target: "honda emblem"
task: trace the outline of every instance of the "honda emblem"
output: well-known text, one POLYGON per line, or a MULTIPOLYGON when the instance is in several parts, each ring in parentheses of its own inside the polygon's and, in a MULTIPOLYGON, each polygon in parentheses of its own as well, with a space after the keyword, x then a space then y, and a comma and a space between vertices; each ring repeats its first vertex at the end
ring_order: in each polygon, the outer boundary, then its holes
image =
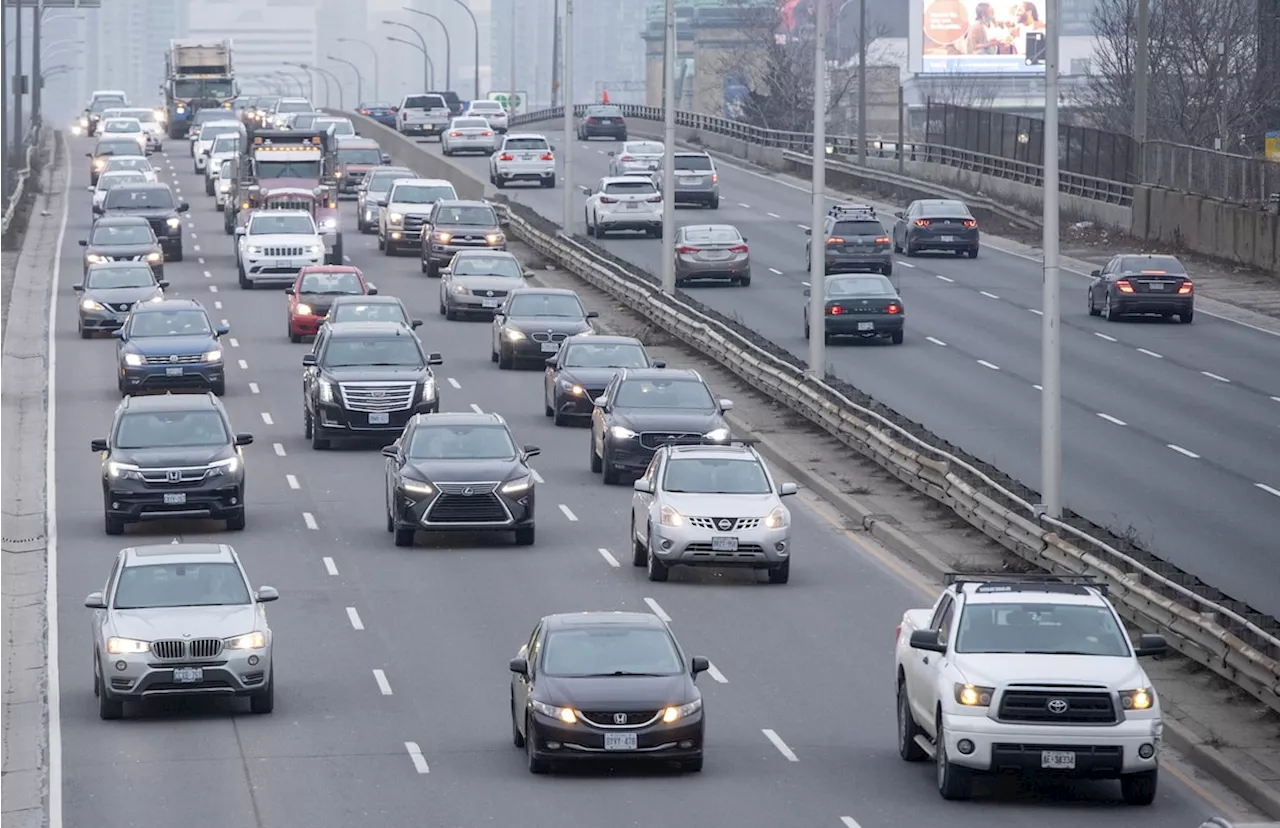
POLYGON ((614 713, 613 720, 616 725, 623 725, 627 724, 628 720, 628 715, 625 713, 614 713))
POLYGON ((172 470, 167 470, 166 475, 167 482, 174 483, 181 481, 181 471, 174 469, 172 470))

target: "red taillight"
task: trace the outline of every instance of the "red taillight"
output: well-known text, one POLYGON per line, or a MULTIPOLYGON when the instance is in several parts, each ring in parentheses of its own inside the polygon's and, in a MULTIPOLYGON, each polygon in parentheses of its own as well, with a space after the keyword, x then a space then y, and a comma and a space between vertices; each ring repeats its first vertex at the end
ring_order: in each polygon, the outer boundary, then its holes
POLYGON ((712 173, 711 178, 712 178, 712 182, 713 184, 718 183, 718 174, 716 173, 712 173))
POLYGON ((493 133, 489 131, 481 131, 480 135, 483 137, 491 137, 493 133))
POLYGON ((619 158, 620 161, 625 162, 630 162, 634 160, 632 156, 624 155, 619 158))
POLYGON ((611 204, 618 203, 618 199, 605 196, 601 196, 600 203, 611 204))
POLYGON ((514 156, 509 153, 502 153, 499 157, 498 161, 510 161, 514 160, 514 156))
POLYGON ((454 131, 450 133, 451 138, 452 137, 462 137, 463 135, 464 134, 459 131, 454 131))
POLYGON ((735 253, 746 253, 750 250, 747 245, 743 244, 730 248, 730 252, 735 253))
POLYGON ((361 108, 360 113, 364 115, 369 115, 371 110, 367 109, 362 109, 361 108))
POLYGON ((649 202, 658 203, 662 201, 662 194, 657 194, 646 199, 649 202))
POLYGON ((599 119, 595 117, 590 117, 586 120, 588 124, 599 124, 599 119))
POLYGON ((919 227, 926 227, 930 225, 930 221, 926 219, 918 219, 913 223, 919 227))
POLYGON ((677 249, 677 252, 681 254, 693 254, 701 252, 699 248, 694 247, 685 245, 687 246, 682 246, 677 249))
POLYGON ((977 226, 977 220, 967 220, 963 222, 963 226, 967 228, 973 228, 977 226))
POLYGON ((615 122, 619 124, 625 124, 625 118, 620 117, 615 119, 615 122))
POLYGON ((1185 295, 1193 293, 1193 282, 1188 279, 1178 288, 1178 294, 1185 295))
POLYGON ((891 239, 888 237, 879 237, 874 240, 877 245, 887 245, 891 243, 891 239))
POLYGON ((1128 280, 1120 280, 1116 282, 1116 286, 1119 291, 1123 293, 1134 293, 1134 289, 1128 280))
POLYGON ((829 315, 841 315, 843 311, 841 306, 837 305, 833 305, 826 310, 829 315))
POLYGON ((540 160, 545 161, 550 161, 554 160, 554 155, 549 152, 540 155, 540 160))
POLYGON ((897 314, 901 312, 901 307, 896 304, 890 304, 886 309, 887 314, 897 314))
POLYGON ((831 237, 825 242, 829 245, 841 245, 845 243, 845 239, 838 237, 831 237))

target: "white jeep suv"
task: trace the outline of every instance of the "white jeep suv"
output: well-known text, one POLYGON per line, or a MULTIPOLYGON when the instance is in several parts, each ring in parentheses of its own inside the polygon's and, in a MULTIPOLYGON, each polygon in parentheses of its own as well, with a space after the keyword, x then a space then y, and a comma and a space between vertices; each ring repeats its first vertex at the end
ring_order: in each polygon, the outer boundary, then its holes
POLYGON ((245 225, 236 229, 238 282, 242 289, 252 289, 258 283, 292 283, 301 268, 324 264, 325 244, 311 214, 300 210, 268 210, 255 210, 245 225))

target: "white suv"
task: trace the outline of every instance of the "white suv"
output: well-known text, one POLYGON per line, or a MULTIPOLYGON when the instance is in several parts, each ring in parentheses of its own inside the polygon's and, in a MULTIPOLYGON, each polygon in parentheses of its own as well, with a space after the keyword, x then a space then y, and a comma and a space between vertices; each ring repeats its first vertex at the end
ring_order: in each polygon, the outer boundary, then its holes
POLYGON ((490 157, 489 181, 499 188, 504 188, 507 184, 520 181, 539 183, 543 187, 554 188, 556 181, 556 162, 553 147, 544 135, 530 134, 507 134, 496 152, 490 157))
POLYGON ((205 189, 206 195, 215 195, 217 191, 217 181, 220 177, 223 162, 233 159, 238 155, 240 134, 236 132, 223 134, 216 136, 210 148, 205 165, 205 189))
POLYGON ((420 250, 424 228, 432 207, 437 201, 457 199, 457 195, 451 182, 441 179, 419 179, 407 178, 396 180, 385 198, 376 200, 379 207, 378 246, 388 256, 395 255, 401 248, 410 247, 420 250))
POLYGON ((932 608, 907 610, 898 629, 895 653, 899 755, 906 761, 935 760, 938 791, 945 800, 968 799, 975 775, 1013 773, 1018 775, 1119 779, 1126 803, 1150 806, 1156 794, 1162 725, 1158 695, 1138 659, 1168 651, 1164 637, 1144 633, 1135 648, 1108 599, 1106 587, 1088 578, 1001 573, 948 575, 943 593, 932 608))
POLYGON ((325 257, 325 244, 311 214, 300 210, 257 210, 252 213, 246 225, 236 228, 238 281, 241 289, 251 289, 259 282, 292 283, 302 267, 323 265, 325 257))
POLYGON ((660 237, 662 229, 663 198, 651 179, 639 176, 603 177, 594 188, 586 190, 587 200, 584 209, 587 235, 602 239, 610 232, 621 231, 641 231, 654 238, 660 237))
POLYGON ((243 131, 243 127, 238 120, 219 120, 208 122, 202 125, 193 146, 194 168, 195 173, 204 173, 215 139, 220 136, 229 134, 238 135, 243 131))

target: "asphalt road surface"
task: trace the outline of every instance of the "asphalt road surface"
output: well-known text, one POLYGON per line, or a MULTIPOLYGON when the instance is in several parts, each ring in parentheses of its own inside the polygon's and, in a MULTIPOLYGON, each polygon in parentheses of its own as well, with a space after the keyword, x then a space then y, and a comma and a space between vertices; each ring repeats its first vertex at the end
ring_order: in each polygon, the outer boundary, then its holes
MULTIPOLYGON (((229 321, 227 406, 236 430, 255 433, 248 450, 248 529, 230 534, 213 522, 131 526, 125 539, 103 535, 98 461, 88 441, 106 433, 116 402, 113 341, 78 339, 73 292, 90 215, 88 194, 76 192, 63 248, 57 319, 56 455, 61 704, 66 827, 187 828, 435 828, 701 825, 1004 828, 1195 825, 1214 811, 1196 785, 1166 772, 1156 805, 1142 810, 1121 805, 1115 782, 1024 788, 1005 781, 983 788, 974 804, 947 804, 935 793, 932 765, 904 765, 895 754, 892 630, 904 609, 921 603, 921 595, 856 540, 801 504, 794 504, 796 568, 788 586, 758 584, 741 574, 675 574, 670 584, 652 584, 625 560, 630 489, 604 486, 587 468, 587 431, 553 427, 542 413, 539 372, 500 372, 488 359, 487 323, 446 322, 436 313, 438 284, 421 275, 415 258, 382 258, 370 237, 347 231, 347 255, 387 294, 399 295, 426 324, 420 331, 429 349, 445 353, 440 383, 445 410, 492 409, 508 418, 519 442, 541 445, 538 543, 529 549, 485 537, 397 549, 383 528, 383 461, 375 448, 314 452, 302 438, 301 358, 311 347, 287 342, 283 292, 237 289, 231 245, 179 141, 154 161, 189 202, 185 261, 166 268, 172 294, 201 299, 216 320, 229 321), (688 652, 709 657, 717 669, 701 678, 709 719, 706 771, 688 776, 638 769, 533 777, 509 738, 507 662, 542 614, 589 609, 649 610, 668 617, 688 652), (270 607, 278 675, 275 713, 256 717, 222 700, 147 705, 124 721, 100 721, 92 691, 87 592, 102 588, 114 553, 124 545, 176 540, 231 542, 240 553, 254 583, 277 586, 282 600, 270 607)), ((922 351, 915 343, 899 352, 849 353, 868 362, 922 351)), ((786 280, 756 288, 781 302, 786 280)), ((75 140, 69 156, 78 167, 87 142, 75 140)), ((741 209, 726 211, 759 237, 741 209)), ((1212 323, 1190 333, 1211 337, 1212 323)))
MULTIPOLYGON (((1063 490, 1067 507, 1125 536, 1255 608, 1280 616, 1280 582, 1274 562, 1280 530, 1280 337, 1201 313, 1191 326, 1141 319, 1114 324, 1087 315, 1085 278, 1063 272, 1062 377, 1063 490)), ((836 344, 827 348, 828 370, 955 445, 1038 491, 1040 487, 1041 266, 1038 262, 985 247, 979 260, 959 259, 947 253, 896 256, 893 280, 903 295, 907 322, 905 343, 836 344)), ((676 224, 729 223, 749 238, 754 280, 749 288, 702 286, 685 288, 686 292, 805 360, 808 354, 803 328, 806 234, 812 213, 809 190, 779 179, 720 163, 721 208, 678 207, 676 224)), ((608 171, 608 152, 621 147, 610 140, 574 141, 574 186, 592 188, 608 171)), ((613 235, 602 245, 612 253, 659 275, 663 242, 636 236, 613 235)), ((562 175, 556 191, 517 185, 503 192, 556 222, 563 218, 562 175)), ((465 156, 448 160, 487 181, 487 157, 465 156)), ((577 194, 573 230, 583 234, 585 195, 577 194)), ((549 130, 546 137, 563 150, 565 134, 549 130)))

